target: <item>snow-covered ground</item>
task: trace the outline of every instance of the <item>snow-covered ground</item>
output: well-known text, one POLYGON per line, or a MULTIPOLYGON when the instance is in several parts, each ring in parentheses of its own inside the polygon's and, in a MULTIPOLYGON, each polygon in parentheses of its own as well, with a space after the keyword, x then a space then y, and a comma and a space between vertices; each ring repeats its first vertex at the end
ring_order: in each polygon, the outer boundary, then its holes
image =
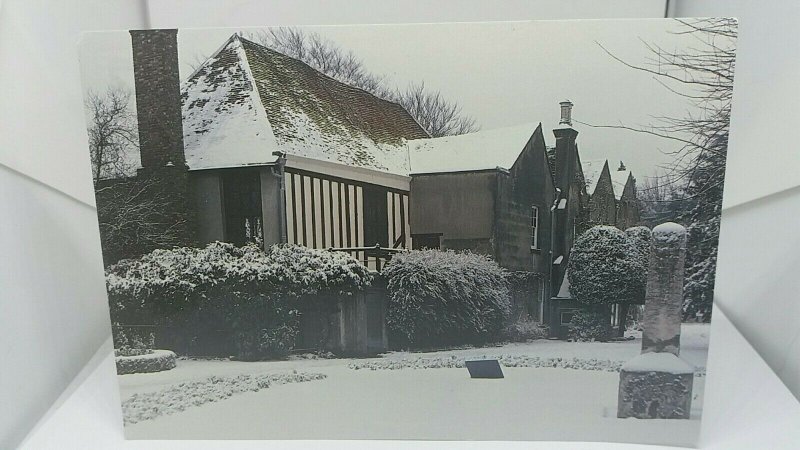
MULTIPOLYGON (((619 377, 615 371, 552 368, 503 367, 506 378, 497 380, 474 380, 461 368, 381 370, 355 370, 350 366, 378 361, 438 358, 525 357, 606 360, 624 362, 639 354, 641 340, 607 343, 574 343, 545 340, 491 347, 420 353, 396 352, 370 359, 309 359, 273 362, 239 362, 216 360, 179 360, 176 369, 165 372, 119 376, 122 402, 137 394, 166 390, 176 384, 207 379, 211 376, 230 377, 244 374, 319 373, 327 377, 305 382, 272 386, 268 389, 239 393, 221 401, 188 408, 184 411, 128 425, 125 432, 131 439, 367 439, 604 440, 692 446, 697 436, 705 377, 695 377, 692 420, 653 420, 615 419, 619 377)), ((704 368, 708 345, 708 325, 688 324, 683 326, 681 358, 698 368, 704 368)))

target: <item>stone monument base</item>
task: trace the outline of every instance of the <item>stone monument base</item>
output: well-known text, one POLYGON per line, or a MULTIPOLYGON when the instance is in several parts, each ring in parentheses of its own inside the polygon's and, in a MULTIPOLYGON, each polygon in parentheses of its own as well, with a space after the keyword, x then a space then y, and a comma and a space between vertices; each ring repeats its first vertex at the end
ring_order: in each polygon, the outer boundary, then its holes
POLYGON ((689 419, 691 408, 694 368, 673 354, 664 352, 662 353, 645 353, 640 355, 623 365, 620 375, 617 418, 633 417, 643 419, 689 419))

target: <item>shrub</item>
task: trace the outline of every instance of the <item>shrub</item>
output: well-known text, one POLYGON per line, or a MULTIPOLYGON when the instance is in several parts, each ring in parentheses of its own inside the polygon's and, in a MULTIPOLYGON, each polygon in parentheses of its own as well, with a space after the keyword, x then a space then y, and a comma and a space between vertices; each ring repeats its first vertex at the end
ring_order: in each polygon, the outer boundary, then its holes
POLYGON ((138 334, 125 333, 123 329, 117 328, 113 333, 114 346, 115 350, 115 356, 139 356, 153 353, 155 337, 151 332, 146 338, 138 334))
POLYGON ((136 373, 149 373, 170 370, 176 366, 176 354, 167 350, 154 350, 149 354, 134 356, 116 356, 117 375, 136 373))
POLYGON ((625 233, 615 227, 607 226, 594 226, 579 236, 573 247, 568 264, 568 274, 571 294, 580 302, 589 305, 604 305, 636 301, 642 274, 647 268, 642 266, 638 253, 625 233))
POLYGON ((636 264, 639 269, 636 271, 637 279, 632 288, 634 298, 631 303, 638 304, 643 304, 645 300, 647 278, 651 248, 652 234, 650 229, 644 226, 636 226, 625 230, 626 237, 631 245, 633 251, 630 257, 634 259, 636 264))
POLYGON ((568 327, 568 338, 572 340, 581 342, 586 341, 608 341, 613 335, 613 331, 610 325, 607 315, 594 311, 583 310, 575 313, 568 327))
POLYGON ((292 349, 298 332, 297 328, 285 324, 278 327, 262 330, 259 345, 261 352, 267 356, 276 357, 286 357, 292 349))
POLYGON ((532 340, 548 338, 550 328, 526 317, 512 322, 505 326, 502 331, 502 338, 511 342, 526 342, 532 340))
POLYGON ((387 284, 389 298, 387 314, 387 325, 392 336, 392 342, 405 346, 437 345, 481 342, 497 337, 510 312, 509 290, 504 270, 488 257, 467 252, 459 253, 451 251, 421 250, 397 254, 383 271, 387 284))
POLYGON ((348 295, 369 285, 372 279, 368 270, 347 254, 311 249, 294 245, 276 245, 265 251, 254 245, 238 247, 225 243, 215 242, 204 248, 180 248, 154 251, 138 259, 121 261, 107 269, 107 285, 113 320, 121 323, 144 320, 168 322, 177 326, 223 327, 232 331, 238 356, 242 359, 256 359, 286 354, 291 351, 298 324, 298 298, 303 295, 320 294, 348 295))

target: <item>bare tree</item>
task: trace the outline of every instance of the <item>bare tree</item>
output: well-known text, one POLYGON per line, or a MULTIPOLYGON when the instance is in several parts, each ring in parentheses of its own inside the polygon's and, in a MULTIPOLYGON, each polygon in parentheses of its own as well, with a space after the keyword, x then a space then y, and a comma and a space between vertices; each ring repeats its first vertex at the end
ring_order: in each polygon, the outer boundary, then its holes
POLYGON ((131 175, 135 165, 132 162, 138 148, 138 134, 136 116, 130 109, 131 97, 130 92, 117 88, 110 88, 104 93, 89 92, 85 102, 90 115, 88 129, 91 165, 93 177, 96 184, 102 179, 127 177, 131 175))
POLYGON ((478 130, 475 119, 463 114, 461 106, 457 103, 446 100, 439 91, 433 91, 426 88, 424 83, 412 84, 404 91, 396 91, 395 100, 405 108, 431 136, 435 137, 464 134, 478 130))
POLYGON ((684 194, 680 190, 677 184, 672 182, 666 174, 654 174, 653 176, 643 177, 641 184, 637 186, 637 196, 641 213, 641 220, 643 224, 651 228, 659 224, 670 221, 680 221, 681 217, 685 212, 685 202, 683 199, 684 194))
POLYGON ((140 174, 131 178, 112 180, 101 180, 95 189, 96 195, 97 212, 105 264, 109 265, 121 259, 139 256, 155 249, 185 245, 187 224, 186 217, 175 213, 175 201, 174 196, 163 181, 140 174))
POLYGON ((652 56, 642 65, 631 64, 619 58, 599 44, 611 57, 630 68, 649 74, 671 92, 684 99, 693 107, 683 117, 656 117, 656 123, 647 127, 631 127, 623 125, 607 125, 603 127, 621 128, 662 137, 679 143, 679 148, 671 153, 675 159, 669 175, 669 183, 675 184, 682 195, 674 200, 686 203, 686 211, 679 217, 689 228, 684 310, 684 317, 710 320, 714 286, 725 167, 727 153, 735 60, 735 42, 737 35, 737 23, 735 19, 677 19, 680 29, 674 34, 690 36, 695 44, 682 49, 669 50, 654 44, 644 43, 652 56))
POLYGON ((424 82, 410 84, 405 90, 392 89, 386 77, 373 74, 353 52, 345 50, 332 41, 323 37, 315 32, 310 32, 295 28, 272 28, 258 33, 249 35, 249 37, 267 47, 304 62, 323 73, 342 82, 369 92, 378 97, 398 103, 405 108, 430 135, 434 137, 468 133, 479 129, 474 118, 464 114, 459 103, 445 99, 440 92, 427 89, 424 82))

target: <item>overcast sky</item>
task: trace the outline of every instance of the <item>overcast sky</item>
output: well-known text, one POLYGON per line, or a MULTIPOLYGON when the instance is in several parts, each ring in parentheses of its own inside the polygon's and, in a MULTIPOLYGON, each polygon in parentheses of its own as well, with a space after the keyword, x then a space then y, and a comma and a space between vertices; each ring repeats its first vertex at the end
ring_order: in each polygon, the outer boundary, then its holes
MULTIPOLYGON (((660 85, 651 75, 628 68, 605 53, 598 43, 631 64, 642 64, 651 56, 644 43, 656 44, 668 50, 686 48, 697 43, 692 36, 672 34, 681 24, 669 19, 608 21, 552 21, 452 24, 308 27, 355 53, 372 72, 386 76, 392 85, 403 87, 412 82, 424 81, 427 87, 440 90, 446 98, 459 102, 465 113, 474 116, 483 130, 526 123, 542 122, 548 146, 555 142, 551 131, 559 121, 559 100, 568 99, 574 102, 573 119, 592 124, 621 124, 640 127, 654 122, 652 116, 683 117, 693 106, 660 85)), ((676 149, 676 142, 629 131, 588 127, 575 123, 582 160, 608 159, 614 170, 621 159, 638 178, 653 174, 660 165, 669 164, 670 158, 662 152, 676 149)), ((133 73, 129 34, 124 32, 86 34, 80 48, 81 65, 85 90, 102 91, 111 86, 133 89, 133 73)), ((183 29, 178 34, 181 80, 189 76, 197 59, 212 55, 236 29, 183 29)))

